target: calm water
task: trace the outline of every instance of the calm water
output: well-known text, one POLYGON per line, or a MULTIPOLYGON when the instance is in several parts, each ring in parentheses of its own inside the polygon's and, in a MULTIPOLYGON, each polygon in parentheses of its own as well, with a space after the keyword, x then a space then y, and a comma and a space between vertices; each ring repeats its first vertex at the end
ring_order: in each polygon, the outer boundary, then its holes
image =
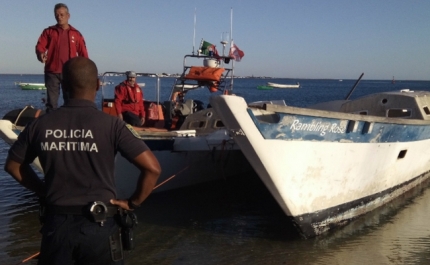
MULTIPOLYGON (((430 217, 430 194, 427 183, 414 191, 410 198, 397 200, 386 207, 357 220, 347 226, 317 238, 305 240, 298 235, 256 175, 250 174, 217 182, 165 193, 151 195, 138 212, 140 222, 137 228, 137 246, 135 251, 126 254, 126 264, 325 264, 430 264, 430 228, 428 224, 430 217)), ((16 264, 38 251, 40 238, 36 198, 13 180, 2 170, 9 146, 0 140, 0 187, 2 191, 0 199, 0 257, 2 264, 16 264)), ((254 79, 235 79, 235 93, 245 97, 248 101, 284 99, 288 105, 303 106, 329 100, 345 99, 356 80, 271 80, 280 83, 294 83, 299 81, 303 88, 287 90, 276 89, 268 91, 257 90, 255 86, 264 84, 268 80, 254 79)), ((0 75, 0 118, 9 110, 28 105, 42 108, 43 91, 21 91, 13 82, 43 82, 43 75, 0 75)), ((389 81, 362 80, 350 98, 356 97, 374 92, 408 88, 412 90, 430 90, 430 81, 398 81, 394 85, 389 81)), ((137 82, 146 82, 145 98, 156 100, 155 78, 140 78, 137 82)), ((160 98, 164 101, 168 96, 174 79, 162 78, 160 98)), ((207 103, 207 90, 196 90, 199 98, 207 103)), ((108 86, 104 92, 107 97, 112 97, 113 86, 108 86)), ((120 82, 122 78, 109 76, 108 81, 120 82)), ((36 264, 33 260, 24 264, 36 264)), ((97 103, 103 93, 99 92, 97 103)))

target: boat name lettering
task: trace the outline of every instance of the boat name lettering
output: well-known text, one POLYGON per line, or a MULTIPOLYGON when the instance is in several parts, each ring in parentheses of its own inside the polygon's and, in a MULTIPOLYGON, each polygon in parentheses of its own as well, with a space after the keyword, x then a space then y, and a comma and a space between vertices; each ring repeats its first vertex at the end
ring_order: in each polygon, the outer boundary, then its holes
POLYGON ((346 129, 345 127, 337 123, 333 123, 325 122, 327 123, 319 122, 305 123, 301 123, 300 120, 294 120, 290 127, 291 131, 306 131, 319 132, 321 136, 324 136, 327 132, 330 133, 345 133, 346 129))
POLYGON ((47 129, 45 133, 45 138, 52 136, 55 138, 94 138, 91 130, 80 129, 72 130, 74 129, 69 130, 65 130, 55 129, 57 130, 47 129))

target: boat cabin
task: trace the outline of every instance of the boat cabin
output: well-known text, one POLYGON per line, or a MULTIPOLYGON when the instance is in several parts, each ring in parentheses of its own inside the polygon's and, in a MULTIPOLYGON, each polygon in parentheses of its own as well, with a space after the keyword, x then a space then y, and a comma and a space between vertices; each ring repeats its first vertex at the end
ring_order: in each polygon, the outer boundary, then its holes
POLYGON ((342 112, 391 118, 403 118, 425 120, 430 120, 430 92, 422 91, 416 92, 405 89, 399 91, 374 94, 362 97, 354 100, 348 101, 342 104, 339 111, 342 112))
POLYGON ((387 92, 372 94, 352 100, 340 100, 321 103, 308 107, 313 109, 339 112, 390 118, 400 118, 424 120, 430 120, 430 92, 424 91, 415 92, 408 89, 404 89, 399 91, 387 92))

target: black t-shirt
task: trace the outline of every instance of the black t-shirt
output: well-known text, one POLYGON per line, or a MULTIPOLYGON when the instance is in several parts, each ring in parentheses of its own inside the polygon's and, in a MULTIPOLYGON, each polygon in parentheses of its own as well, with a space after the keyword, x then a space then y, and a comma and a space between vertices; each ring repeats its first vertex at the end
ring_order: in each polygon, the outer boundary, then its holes
MULTIPOLYGON (((123 121, 99 111, 93 101, 70 99, 67 104, 58 109, 40 117, 28 125, 20 134, 18 138, 9 151, 10 158, 19 163, 30 163, 38 156, 45 175, 45 181, 47 188, 47 203, 51 205, 70 206, 82 206, 94 201, 102 201, 106 203, 111 199, 116 198, 114 171, 115 156, 118 151, 129 161, 145 151, 150 150, 141 139, 136 138, 123 121)), ((128 176, 118 176, 123 178, 128 176)))

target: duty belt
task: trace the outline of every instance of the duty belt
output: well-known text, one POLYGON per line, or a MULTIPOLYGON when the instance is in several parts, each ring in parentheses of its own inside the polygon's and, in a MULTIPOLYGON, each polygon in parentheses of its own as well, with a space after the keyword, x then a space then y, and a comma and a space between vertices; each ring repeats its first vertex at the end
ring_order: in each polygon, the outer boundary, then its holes
MULTIPOLYGON (((81 206, 62 206, 52 205, 48 205, 47 204, 45 213, 48 214, 56 214, 73 215, 77 215, 88 216, 91 214, 90 211, 92 207, 91 205, 81 206)), ((120 213, 120 211, 119 207, 115 206, 106 206, 105 218, 106 217, 112 217, 120 213)))

